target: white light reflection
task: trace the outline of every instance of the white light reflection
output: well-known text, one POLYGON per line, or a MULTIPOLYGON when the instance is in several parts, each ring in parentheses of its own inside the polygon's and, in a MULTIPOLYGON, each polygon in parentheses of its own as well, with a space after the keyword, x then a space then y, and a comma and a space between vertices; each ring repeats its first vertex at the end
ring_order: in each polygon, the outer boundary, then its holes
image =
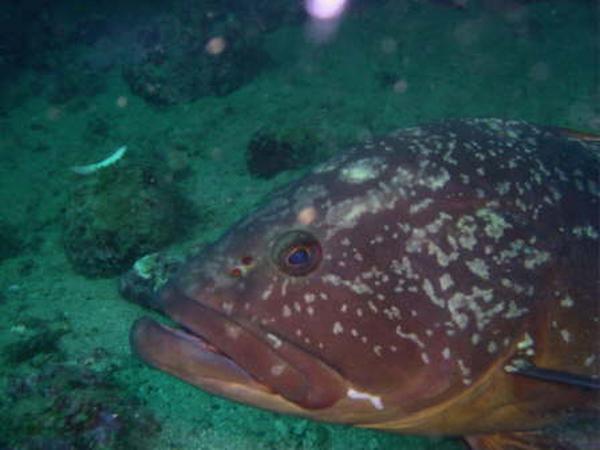
POLYGON ((333 36, 337 30, 341 16, 347 8, 348 4, 348 0, 305 0, 305 8, 310 18, 306 30, 308 39, 313 42, 318 43, 323 43, 329 41, 333 36))
POLYGON ((347 5, 347 0, 306 0, 305 4, 308 14, 313 18, 319 20, 332 20, 340 17, 347 5))

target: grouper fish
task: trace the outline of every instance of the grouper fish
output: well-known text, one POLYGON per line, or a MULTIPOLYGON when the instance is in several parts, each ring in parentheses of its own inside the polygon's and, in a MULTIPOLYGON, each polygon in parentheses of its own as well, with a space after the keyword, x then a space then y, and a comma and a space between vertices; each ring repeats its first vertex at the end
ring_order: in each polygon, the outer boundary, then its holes
MULTIPOLYGON (((319 420, 411 434, 465 436, 473 449, 567 449, 575 445, 560 434, 558 424, 580 417, 595 418, 599 411, 599 196, 600 141, 559 128, 495 119, 450 120, 404 129, 341 152, 301 179, 275 192, 262 206, 232 227, 222 238, 188 261, 159 294, 160 309, 180 326, 170 327, 148 318, 138 319, 131 331, 132 347, 143 360, 207 391, 254 406, 319 420)), ((587 449, 599 443, 588 438, 587 449)))

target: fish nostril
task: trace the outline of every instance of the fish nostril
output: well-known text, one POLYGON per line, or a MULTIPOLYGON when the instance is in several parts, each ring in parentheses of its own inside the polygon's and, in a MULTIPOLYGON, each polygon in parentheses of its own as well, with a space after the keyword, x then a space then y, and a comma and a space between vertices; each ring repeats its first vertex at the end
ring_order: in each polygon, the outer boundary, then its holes
POLYGON ((229 272, 229 275, 235 278, 239 278, 242 276, 242 272, 240 268, 238 267, 234 267, 236 268, 232 268, 229 272))
POLYGON ((235 278, 239 278, 246 275, 254 266, 254 260, 251 256, 247 255, 240 258, 240 264, 233 267, 229 271, 229 275, 235 278))

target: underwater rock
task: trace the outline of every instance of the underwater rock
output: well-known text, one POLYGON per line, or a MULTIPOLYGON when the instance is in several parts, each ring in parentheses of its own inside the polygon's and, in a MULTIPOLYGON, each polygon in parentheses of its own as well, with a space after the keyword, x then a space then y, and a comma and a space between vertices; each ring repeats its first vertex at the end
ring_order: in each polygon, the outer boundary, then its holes
POLYGON ((314 163, 316 156, 316 149, 321 146, 318 137, 307 128, 290 128, 281 130, 258 130, 252 137, 246 148, 246 159, 248 171, 255 177, 269 179, 286 170, 295 169, 314 163))
POLYGON ((59 449, 118 449, 137 450, 151 448, 150 441, 160 430, 160 425, 153 415, 143 404, 139 398, 127 393, 127 387, 119 383, 113 375, 115 367, 102 371, 96 370, 83 366, 59 362, 17 372, 8 377, 0 397, 0 419, 2 423, 2 432, 0 436, 0 449, 42 450, 59 449))
POLYGON ((228 94, 251 80, 265 65, 267 61, 266 55, 261 48, 258 34, 250 35, 245 33, 242 24, 234 18, 227 17, 201 20, 196 27, 172 17, 153 25, 138 33, 139 44, 143 49, 140 60, 127 65, 123 69, 123 76, 133 93, 156 106, 163 106, 192 101, 203 96, 213 95, 220 96, 228 94))
POLYGON ((191 209, 172 183, 168 183, 153 166, 126 164, 99 171, 83 179, 71 192, 64 215, 63 234, 64 249, 72 265, 77 272, 89 277, 111 276, 124 272, 140 256, 157 250, 170 243, 184 231, 191 218, 191 209))

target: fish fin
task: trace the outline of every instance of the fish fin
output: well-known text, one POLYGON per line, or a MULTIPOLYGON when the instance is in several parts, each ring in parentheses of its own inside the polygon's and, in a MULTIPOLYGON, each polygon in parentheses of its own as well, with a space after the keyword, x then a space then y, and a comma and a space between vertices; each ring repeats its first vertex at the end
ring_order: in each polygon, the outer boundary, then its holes
POLYGON ((543 368, 523 360, 516 360, 506 369, 509 373, 513 373, 542 381, 563 384, 582 389, 594 391, 600 390, 600 379, 590 377, 573 373, 543 368))

